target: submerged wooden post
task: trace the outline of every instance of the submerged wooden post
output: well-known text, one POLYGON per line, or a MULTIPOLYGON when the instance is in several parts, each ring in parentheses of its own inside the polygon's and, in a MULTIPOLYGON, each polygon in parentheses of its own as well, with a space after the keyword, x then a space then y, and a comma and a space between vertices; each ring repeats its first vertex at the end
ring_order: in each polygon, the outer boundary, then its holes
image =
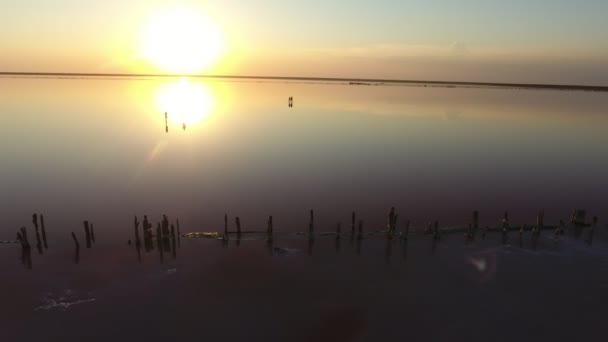
POLYGON ((39 254, 42 254, 42 245, 40 231, 39 232, 38 218, 36 213, 35 212, 32 216, 33 223, 35 228, 36 240, 36 247, 38 251, 39 254))
POLYGON ((314 232, 314 211, 312 210, 310 210, 309 231, 309 235, 312 235, 314 232))
POLYGON ((337 223, 336 234, 336 239, 338 239, 338 241, 341 237, 341 222, 339 222, 337 223))
POLYGON ((391 207, 390 212, 389 210, 388 218, 387 231, 389 234, 389 235, 393 232, 394 228, 396 214, 395 211, 395 207, 391 207))
POLYGON ((41 227, 42 238, 45 250, 46 249, 48 249, 47 239, 46 235, 45 226, 44 217, 41 213, 40 215, 40 219, 41 227))
POLYGON ((224 219, 224 236, 226 240, 228 237, 228 219, 227 214, 225 214, 224 219))
POLYGON ((135 236, 136 244, 140 242, 139 229, 138 231, 139 222, 137 216, 135 216, 134 219, 134 232, 135 236))
POLYGON ((75 233, 73 232, 71 232, 71 235, 73 240, 75 244, 75 247, 78 248, 79 248, 79 243, 75 233))
POLYGON ((91 237, 90 233, 89 222, 85 220, 86 221, 83 221, 85 233, 86 244, 86 248, 91 248, 91 237))
POLYGON ((163 242, 162 231, 161 227, 161 223, 157 223, 156 235, 157 245, 159 251, 160 259, 160 261, 161 265, 164 261, 164 253, 163 248, 164 250, 163 242))

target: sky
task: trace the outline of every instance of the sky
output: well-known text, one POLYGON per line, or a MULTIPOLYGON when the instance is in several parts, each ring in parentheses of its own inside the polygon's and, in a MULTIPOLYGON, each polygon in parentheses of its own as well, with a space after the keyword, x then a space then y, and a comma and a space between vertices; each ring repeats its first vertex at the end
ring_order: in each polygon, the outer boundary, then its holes
MULTIPOLYGON (((161 67, 142 52, 142 36, 151 18, 177 9, 195 14, 213 26, 222 43, 221 53, 215 62, 193 72, 209 74, 328 77, 352 77, 461 81, 514 82, 565 84, 608 85, 608 19, 608 0, 571 1, 561 0, 415 0, 335 1, 313 0, 302 1, 282 0, 164 1, 0 0, 0 71, 78 72, 113 73, 122 72, 171 72, 171 68, 161 67)), ((155 31, 171 32, 176 22, 167 22, 155 31)), ((192 46, 197 46, 197 36, 187 36, 185 40, 192 46)), ((172 44, 159 39, 157 50, 172 44)))

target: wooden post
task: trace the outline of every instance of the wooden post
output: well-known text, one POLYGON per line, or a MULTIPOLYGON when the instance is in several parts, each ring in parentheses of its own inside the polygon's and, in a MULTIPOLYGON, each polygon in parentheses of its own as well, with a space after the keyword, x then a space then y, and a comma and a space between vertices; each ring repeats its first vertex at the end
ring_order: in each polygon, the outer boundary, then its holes
POLYGON ((336 234, 336 239, 338 239, 338 241, 341 237, 341 222, 339 222, 337 223, 336 234))
POLYGON ((32 216, 32 220, 35 228, 36 240, 36 246, 39 254, 42 254, 42 244, 41 239, 38 222, 38 218, 36 213, 35 212, 32 216))
POLYGON ((174 239, 175 239, 175 228, 173 224, 171 226, 170 235, 171 233, 171 238, 174 239))
POLYGON ((91 237, 90 233, 89 222, 85 220, 83 223, 84 225, 85 234, 86 242, 86 248, 91 248, 91 237))
POLYGON ((73 232, 72 231, 71 235, 75 244, 75 246, 78 250, 79 246, 79 243, 75 233, 73 232))
POLYGON ((137 245, 140 241, 139 230, 138 231, 139 222, 137 216, 135 216, 134 219, 134 231, 136 243, 137 245))
POLYGON ((164 113, 165 119, 165 130, 167 134, 168 132, 168 117, 167 112, 164 113))
POLYGON ((20 229, 21 235, 22 248, 30 248, 30 245, 29 240, 27 235, 27 231, 25 227, 23 227, 20 229))
POLYGON ((161 265, 164 261, 164 253, 163 248, 164 250, 163 241, 161 225, 162 224, 158 223, 157 224, 156 234, 157 246, 159 250, 160 260, 161 265))
POLYGON ((46 249, 48 249, 45 227, 44 218, 42 214, 40 214, 40 218, 42 237, 45 250, 46 249))
POLYGON ((228 219, 227 214, 225 214, 224 219, 224 236, 226 240, 228 237, 228 219))
POLYGON ((395 207, 391 207, 391 208, 388 215, 387 232, 389 233, 389 235, 393 232, 394 228, 394 223, 396 214, 395 213, 395 207))
POLYGON ((312 235, 314 232, 314 211, 312 210, 310 210, 310 214, 309 229, 309 235, 312 235))

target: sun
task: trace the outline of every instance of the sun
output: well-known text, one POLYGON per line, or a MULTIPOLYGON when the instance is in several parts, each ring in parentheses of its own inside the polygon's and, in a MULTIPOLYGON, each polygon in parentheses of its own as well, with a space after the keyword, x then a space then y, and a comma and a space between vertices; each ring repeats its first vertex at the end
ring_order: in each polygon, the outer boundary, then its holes
POLYGON ((176 10, 166 10, 153 15, 145 25, 142 31, 140 41, 140 56, 165 72, 178 73, 196 73, 209 68, 220 59, 224 49, 224 43, 218 29, 209 19, 194 11, 182 9, 176 10))

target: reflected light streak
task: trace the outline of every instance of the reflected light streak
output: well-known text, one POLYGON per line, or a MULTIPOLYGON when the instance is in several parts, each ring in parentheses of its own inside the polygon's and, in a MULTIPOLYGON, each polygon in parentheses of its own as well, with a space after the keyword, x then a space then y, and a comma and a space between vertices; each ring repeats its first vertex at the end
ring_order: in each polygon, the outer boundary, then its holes
POLYGON ((173 124, 190 126, 199 123, 209 116, 215 105, 214 98, 205 83, 190 82, 185 76, 178 82, 165 85, 159 89, 155 97, 157 105, 160 111, 168 114, 169 123, 173 124))

